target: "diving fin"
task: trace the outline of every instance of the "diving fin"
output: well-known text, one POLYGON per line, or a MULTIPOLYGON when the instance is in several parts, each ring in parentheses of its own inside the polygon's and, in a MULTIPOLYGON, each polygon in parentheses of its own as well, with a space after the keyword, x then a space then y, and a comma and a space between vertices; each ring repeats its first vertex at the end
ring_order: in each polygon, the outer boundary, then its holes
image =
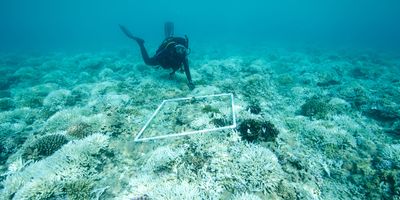
POLYGON ((174 23, 172 22, 165 22, 164 27, 165 38, 172 37, 174 33, 174 23))
POLYGON ((142 43, 143 45, 144 41, 144 40, 140 38, 133 36, 131 32, 126 28, 122 25, 119 24, 119 26, 123 33, 129 38, 134 40, 139 43, 142 43))

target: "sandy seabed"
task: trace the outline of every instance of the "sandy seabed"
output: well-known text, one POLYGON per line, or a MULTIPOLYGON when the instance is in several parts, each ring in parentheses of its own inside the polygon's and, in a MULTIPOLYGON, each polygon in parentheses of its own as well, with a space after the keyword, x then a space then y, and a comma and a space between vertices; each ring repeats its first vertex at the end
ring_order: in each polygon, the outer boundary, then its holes
MULTIPOLYGON (((0 56, 0 199, 243 199, 247 200, 264 199, 400 199, 400 57, 395 54, 367 50, 291 49, 265 48, 255 52, 228 49, 224 51, 194 51, 190 57, 191 72, 196 88, 192 91, 187 88, 185 74, 179 73, 171 79, 167 70, 145 66, 139 57, 128 51, 95 53, 4 54, 0 56), (234 93, 238 129, 140 143, 134 142, 134 138, 160 103, 165 99, 222 93, 234 93)), ((223 126, 231 123, 231 114, 224 99, 200 101, 192 107, 187 104, 173 104, 150 126, 147 134, 167 134, 189 129, 196 130, 223 126)))

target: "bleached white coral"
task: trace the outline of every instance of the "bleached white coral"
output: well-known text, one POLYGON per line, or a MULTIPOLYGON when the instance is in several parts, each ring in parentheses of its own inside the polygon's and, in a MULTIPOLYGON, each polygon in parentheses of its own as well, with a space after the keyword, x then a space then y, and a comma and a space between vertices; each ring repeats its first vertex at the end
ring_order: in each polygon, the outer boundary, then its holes
POLYGON ((209 86, 202 87, 200 86, 194 89, 192 93, 196 94, 196 96, 198 95, 204 95, 217 94, 221 93, 220 89, 214 86, 209 85, 209 86))
POLYGON ((156 171, 165 168, 180 155, 183 153, 182 150, 174 150, 168 146, 163 146, 158 148, 151 153, 150 154, 144 166, 144 170, 156 171))
POLYGON ((210 123, 210 118, 206 117, 208 116, 203 115, 202 116, 195 118, 190 124, 190 126, 196 129, 200 129, 205 128, 210 126, 209 121, 210 123))
POLYGON ((100 134, 94 134, 83 139, 70 142, 57 151, 52 155, 44 159, 27 166, 24 170, 9 176, 3 181, 4 188, 1 192, 1 196, 3 199, 7 199, 14 194, 14 199, 24 199, 35 198, 39 199, 43 196, 35 196, 41 193, 50 195, 59 192, 55 184, 62 180, 72 179, 90 174, 88 170, 92 166, 97 165, 96 160, 93 156, 108 144, 108 136, 100 134))
POLYGON ((110 108, 118 108, 124 106, 130 99, 131 98, 127 95, 108 94, 106 95, 98 95, 89 100, 88 106, 91 107, 104 111, 110 108))
POLYGON ((38 113, 38 111, 37 109, 33 109, 26 107, 22 108, 15 109, 12 111, 8 111, 0 112, 0 121, 1 123, 5 123, 8 122, 13 124, 13 129, 15 128, 19 129, 24 128, 19 125, 24 124, 29 124, 33 123, 34 120, 38 113))
POLYGON ((112 76, 114 73, 115 72, 111 69, 109 68, 105 68, 99 73, 99 77, 103 80, 106 80, 110 78, 112 78, 112 76))
POLYGON ((198 188, 202 191, 201 195, 201 199, 220 199, 221 196, 225 190, 224 186, 217 177, 214 177, 214 174, 209 173, 205 172, 204 167, 202 170, 202 175, 201 179, 198 184, 198 188))
POLYGON ((391 160, 395 166, 400 167, 400 144, 392 144, 394 145, 387 146, 384 148, 383 148, 382 152, 383 158, 388 159, 386 160, 391 160))
POLYGON ((60 184, 61 180, 54 177, 50 177, 52 178, 49 178, 45 181, 35 181, 27 182, 15 195, 13 199, 19 199, 23 200, 34 199, 50 199, 55 197, 61 194, 62 193, 62 189, 60 184))
POLYGON ((22 67, 15 71, 15 73, 13 75, 14 77, 19 78, 22 80, 24 80, 28 79, 33 78, 39 74, 37 70, 35 68, 31 67, 22 67))
POLYGON ((22 123, 12 123, 6 122, 8 123, 4 123, 0 124, 0 136, 4 136, 11 133, 17 133, 21 131, 25 128, 26 124, 22 123))
MULTIPOLYGON (((356 133, 362 131, 366 131, 362 129, 361 123, 352 117, 348 115, 331 115, 332 119, 336 124, 338 126, 342 128, 347 130, 350 133, 356 133)), ((369 132, 368 130, 367 134, 369 132)))
POLYGON ((235 158, 234 159, 231 167, 232 173, 231 175, 233 180, 230 184, 236 191, 240 191, 261 192, 265 193, 274 191, 277 186, 279 182, 283 178, 282 174, 282 170, 277 158, 275 154, 268 149, 257 145, 244 143, 244 144, 237 143, 239 144, 232 147, 231 152, 235 158))
POLYGON ((268 75, 267 71, 271 69, 270 63, 263 59, 258 59, 253 61, 247 66, 246 66, 244 70, 247 72, 263 74, 268 75))
POLYGON ((228 106, 221 106, 223 107, 219 107, 221 108, 219 109, 222 115, 228 118, 229 121, 231 119, 229 119, 232 115, 232 107, 228 106))
POLYGON ((110 92, 114 92, 118 90, 117 84, 115 82, 111 81, 105 81, 103 82, 99 82, 93 85, 93 87, 91 89, 91 94, 94 98, 94 100, 101 95, 105 95, 103 94, 110 92))
POLYGON ((244 193, 240 193, 242 194, 236 194, 233 198, 233 200, 260 200, 262 199, 258 196, 254 194, 244 193))
POLYGON ((300 139, 311 145, 318 147, 324 150, 327 155, 331 156, 336 155, 337 151, 342 151, 343 149, 354 148, 357 146, 356 138, 343 127, 334 126, 336 122, 310 121, 312 122, 307 123, 302 127, 307 134, 304 134, 300 139))
POLYGON ((53 132, 59 130, 66 130, 70 124, 73 124, 82 121, 83 116, 90 112, 89 110, 83 109, 74 108, 72 109, 68 109, 62 110, 56 113, 49 118, 44 124, 45 130, 53 132))
POLYGON ((42 79, 41 77, 41 82, 48 83, 55 83, 61 85, 67 85, 69 82, 68 78, 72 75, 66 75, 68 74, 64 71, 60 70, 53 70, 51 71, 47 71, 47 73, 43 75, 42 79))
POLYGON ((22 158, 23 157, 18 157, 17 159, 10 164, 8 168, 8 172, 5 174, 13 174, 20 171, 27 165, 32 161, 24 162, 22 158))
POLYGON ((200 192, 196 184, 183 181, 179 181, 175 180, 171 177, 167 176, 157 176, 157 177, 150 175, 141 175, 130 180, 129 184, 130 190, 133 192, 128 192, 128 194, 123 194, 116 198, 120 199, 133 198, 137 198, 142 197, 146 195, 151 199, 173 200, 177 199, 188 200, 193 200, 200 199, 200 192))
POLYGON ((329 102, 329 103, 334 109, 338 111, 343 112, 350 108, 351 107, 350 103, 349 103, 342 99, 338 98, 332 98, 329 102))
POLYGON ((196 185, 185 181, 181 182, 172 184, 168 183, 160 187, 156 187, 150 194, 150 197, 154 197, 154 199, 174 200, 177 199, 188 200, 192 200, 201 199, 199 196, 200 192, 197 187, 196 185))
POLYGON ((52 111, 56 111, 61 109, 65 107, 65 106, 71 99, 71 93, 69 90, 61 89, 60 90, 56 90, 51 92, 47 95, 43 101, 43 106, 47 107, 48 109, 52 111))
POLYGON ((331 129, 326 129, 321 133, 325 133, 324 136, 325 136, 323 141, 320 142, 324 145, 328 145, 330 144, 335 146, 338 148, 344 148, 351 147, 355 148, 356 146, 356 139, 349 133, 346 130, 338 128, 329 128, 331 129))
POLYGON ((51 91, 56 90, 60 87, 56 84, 52 84, 48 83, 46 84, 42 84, 36 85, 32 87, 28 87, 23 89, 19 88, 15 88, 11 89, 11 90, 13 94, 13 99, 17 107, 27 107, 34 108, 41 107, 43 102, 43 98, 45 98, 51 91))
POLYGON ((110 95, 106 95, 104 101, 105 99, 105 102, 108 106, 117 107, 124 105, 130 100, 130 97, 127 95, 119 95, 114 94, 110 95))

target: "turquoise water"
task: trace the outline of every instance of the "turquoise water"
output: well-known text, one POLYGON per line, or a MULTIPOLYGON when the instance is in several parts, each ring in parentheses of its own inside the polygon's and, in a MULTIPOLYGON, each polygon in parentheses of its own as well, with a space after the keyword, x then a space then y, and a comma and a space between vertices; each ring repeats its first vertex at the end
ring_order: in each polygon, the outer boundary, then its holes
POLYGON ((2 49, 7 51, 11 49, 48 50, 93 50, 128 47, 128 43, 117 28, 117 24, 123 24, 132 29, 135 34, 144 38, 148 44, 158 45, 163 38, 163 31, 162 27, 165 21, 175 21, 176 33, 189 35, 191 40, 203 43, 218 43, 222 42, 236 44, 246 42, 264 43, 277 42, 295 42, 306 41, 319 43, 340 44, 344 45, 355 44, 368 46, 379 45, 387 45, 395 47, 399 45, 399 2, 391 0, 383 2, 373 0, 361 1, 323 1, 309 0, 302 2, 293 0, 273 1, 250 0, 245 3, 237 0, 231 1, 213 1, 209 0, 197 2, 179 0, 169 1, 135 1, 123 0, 116 2, 111 2, 103 0, 82 2, 77 0, 56 2, 48 0, 36 2, 18 0, 0 2, 0 19, 2 36, 0 40, 2 49))
POLYGON ((400 68, 398 12, 399 3, 393 1, 301 2, 287 0, 274 2, 252 0, 245 3, 239 1, 201 2, 177 1, 120 1, 113 3, 106 1, 54 1, 27 2, 19 0, 0 3, 0 161, 0 199, 264 199, 400 199, 400 68), (122 23, 134 34, 144 39, 150 55, 154 53, 163 39, 163 24, 167 21, 174 21, 176 36, 188 35, 190 43, 189 65, 195 89, 190 90, 184 73, 178 71, 174 77, 169 76, 170 70, 145 65, 136 43, 126 38, 117 26, 122 23), (168 135, 228 127, 237 122, 236 128, 136 143, 135 138, 144 126, 142 138, 168 135), (150 124, 146 123, 164 100, 226 93, 233 95, 234 104, 228 96, 169 101, 160 108, 150 124))

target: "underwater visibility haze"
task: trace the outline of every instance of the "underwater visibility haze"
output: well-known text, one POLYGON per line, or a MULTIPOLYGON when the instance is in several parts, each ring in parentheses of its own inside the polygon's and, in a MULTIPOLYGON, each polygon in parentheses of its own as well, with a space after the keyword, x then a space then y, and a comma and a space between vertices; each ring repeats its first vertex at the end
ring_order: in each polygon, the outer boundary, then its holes
POLYGON ((222 199, 245 200, 274 199, 400 199, 400 2, 392 0, 382 1, 334 0, 230 1, 138 0, 98 1, 2 0, 0 7, 0 199, 222 199))

